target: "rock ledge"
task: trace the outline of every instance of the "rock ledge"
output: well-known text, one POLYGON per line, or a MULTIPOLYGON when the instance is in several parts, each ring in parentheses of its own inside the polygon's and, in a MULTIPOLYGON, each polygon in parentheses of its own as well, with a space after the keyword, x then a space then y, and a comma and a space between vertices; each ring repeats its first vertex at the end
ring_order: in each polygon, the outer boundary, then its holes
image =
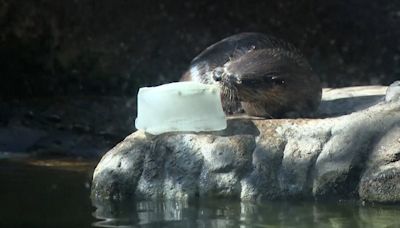
POLYGON ((325 118, 305 119, 257 119, 236 117, 228 119, 228 127, 225 131, 196 134, 190 133, 170 133, 154 136, 138 131, 130 135, 106 154, 99 163, 93 175, 92 197, 97 199, 160 198, 188 199, 200 197, 227 197, 250 201, 287 198, 342 199, 359 199, 378 202, 396 202, 400 200, 400 101, 385 102, 383 97, 386 87, 357 87, 351 88, 325 90, 323 102, 317 115, 325 118))

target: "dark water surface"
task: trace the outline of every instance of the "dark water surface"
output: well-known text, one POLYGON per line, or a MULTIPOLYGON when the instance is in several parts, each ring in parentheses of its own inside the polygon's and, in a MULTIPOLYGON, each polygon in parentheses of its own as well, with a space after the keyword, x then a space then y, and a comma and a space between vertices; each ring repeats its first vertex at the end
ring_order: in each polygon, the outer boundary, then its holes
POLYGON ((0 164, 0 227, 125 227, 261 227, 400 227, 400 205, 370 205, 364 206, 354 202, 328 202, 323 203, 301 202, 265 202, 261 204, 242 203, 232 200, 213 200, 188 203, 176 201, 150 201, 117 203, 105 202, 95 202, 97 208, 93 206, 89 197, 91 176, 96 163, 91 161, 64 159, 12 159, 1 159, 0 164))

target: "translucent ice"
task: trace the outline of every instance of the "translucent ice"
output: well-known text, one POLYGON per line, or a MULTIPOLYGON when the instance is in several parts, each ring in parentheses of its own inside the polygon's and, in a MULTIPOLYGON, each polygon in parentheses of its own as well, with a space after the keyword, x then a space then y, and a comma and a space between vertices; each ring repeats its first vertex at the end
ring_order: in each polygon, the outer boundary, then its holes
POLYGON ((192 131, 196 132, 203 131, 213 131, 225 129, 227 125, 225 115, 223 111, 220 96, 220 91, 218 87, 213 85, 209 85, 193 82, 177 82, 154 87, 145 87, 140 89, 138 93, 138 113, 135 125, 137 129, 141 129, 152 134, 159 134, 167 132, 188 131, 192 131))

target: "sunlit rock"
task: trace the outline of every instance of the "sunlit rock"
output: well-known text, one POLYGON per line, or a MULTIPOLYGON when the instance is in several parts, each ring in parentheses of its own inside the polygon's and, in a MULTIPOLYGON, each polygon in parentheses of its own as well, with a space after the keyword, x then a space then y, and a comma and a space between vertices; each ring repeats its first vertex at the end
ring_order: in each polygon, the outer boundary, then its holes
POLYGON ((361 198, 371 201, 383 202, 387 203, 394 202, 400 202, 400 125, 400 121, 395 124, 389 126, 384 134, 374 146, 372 147, 368 162, 366 164, 366 170, 362 176, 359 185, 359 193, 361 198))
POLYGON ((155 135, 167 132, 190 131, 196 132, 205 131, 218 131, 226 128, 226 122, 225 115, 222 108, 219 87, 212 85, 208 85, 192 82, 177 82, 154 87, 147 87, 139 89, 138 98, 138 114, 135 124, 137 129, 140 129, 155 135))
POLYGON ((396 81, 393 83, 388 87, 386 92, 385 101, 388 102, 396 101, 400 100, 400 81, 396 81))
POLYGON ((331 94, 338 94, 329 98, 329 94, 323 95, 322 106, 319 111, 325 118, 301 119, 266 119, 243 117, 228 118, 228 127, 223 131, 199 133, 178 133, 155 136, 139 131, 132 134, 106 154, 98 165, 93 176, 92 196, 100 199, 133 197, 138 198, 164 198, 181 199, 219 197, 249 201, 302 198, 329 199, 358 199, 382 202, 400 202, 400 189, 399 185, 400 165, 399 139, 400 133, 400 102, 384 102, 386 87, 355 87, 349 88, 327 90, 331 94), (333 104, 343 104, 338 107, 333 104))

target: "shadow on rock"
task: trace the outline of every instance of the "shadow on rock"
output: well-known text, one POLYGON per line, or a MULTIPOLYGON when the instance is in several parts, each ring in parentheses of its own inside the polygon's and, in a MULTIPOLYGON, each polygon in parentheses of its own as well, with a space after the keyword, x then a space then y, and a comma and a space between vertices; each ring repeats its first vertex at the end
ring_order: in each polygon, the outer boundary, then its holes
POLYGON ((348 97, 331 100, 325 100, 321 101, 320 107, 317 111, 317 117, 335 117, 352 113, 353 112, 360 111, 367 108, 372 106, 383 100, 383 95, 371 95, 373 96, 368 96, 348 97))
POLYGON ((227 136, 242 135, 246 135, 259 136, 260 132, 256 125, 254 123, 251 118, 245 117, 242 118, 238 117, 234 117, 230 119, 228 119, 227 127, 226 129, 222 131, 217 133, 216 135, 221 136, 227 136))

